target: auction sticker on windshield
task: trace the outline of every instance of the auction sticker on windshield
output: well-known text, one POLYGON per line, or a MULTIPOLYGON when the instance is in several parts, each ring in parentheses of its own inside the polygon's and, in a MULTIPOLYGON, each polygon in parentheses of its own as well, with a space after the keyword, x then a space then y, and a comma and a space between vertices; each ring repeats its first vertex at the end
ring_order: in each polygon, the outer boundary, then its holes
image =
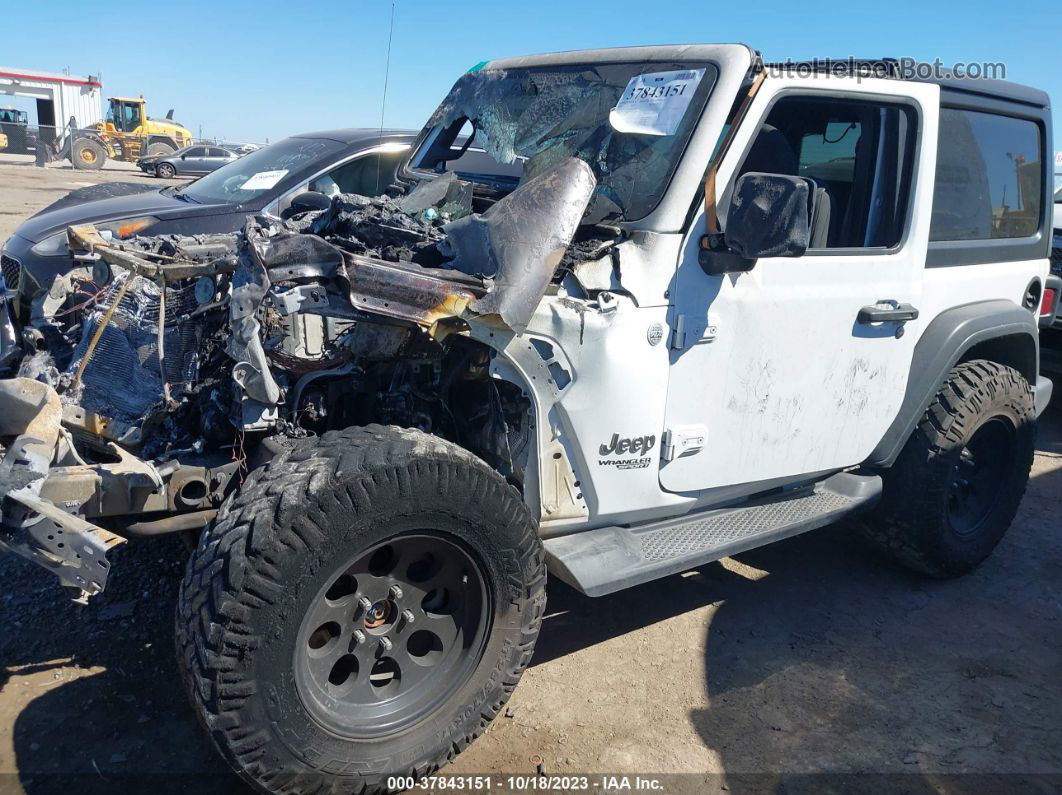
POLYGON ((619 132, 664 136, 675 134, 704 74, 704 69, 648 73, 634 76, 629 82, 615 108, 610 111, 609 121, 612 127, 619 132))
POLYGON ((271 170, 256 173, 240 186, 240 190, 265 190, 274 187, 288 172, 288 170, 271 170))

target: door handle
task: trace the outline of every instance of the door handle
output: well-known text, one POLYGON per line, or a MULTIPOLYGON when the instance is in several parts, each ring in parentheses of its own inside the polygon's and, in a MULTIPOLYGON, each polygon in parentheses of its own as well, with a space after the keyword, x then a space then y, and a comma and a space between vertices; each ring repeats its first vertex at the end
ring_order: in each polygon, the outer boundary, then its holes
POLYGON ((903 304, 891 301, 881 301, 877 304, 861 308, 857 316, 858 324, 868 324, 886 322, 903 322, 917 319, 919 315, 918 309, 909 304, 903 304))

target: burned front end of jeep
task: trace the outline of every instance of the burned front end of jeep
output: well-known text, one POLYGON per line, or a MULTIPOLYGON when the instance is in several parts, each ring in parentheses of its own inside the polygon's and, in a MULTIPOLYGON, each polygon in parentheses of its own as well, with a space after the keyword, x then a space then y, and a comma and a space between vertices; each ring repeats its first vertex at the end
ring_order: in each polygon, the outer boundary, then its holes
POLYGON ((522 485, 534 419, 524 388, 491 372, 497 349, 481 340, 510 338, 521 331, 555 279, 595 189, 595 175, 582 160, 567 158, 486 203, 451 172, 383 198, 335 195, 329 209, 291 218, 255 217, 236 235, 116 239, 89 226, 68 229, 72 268, 27 306, 7 300, 0 310, 4 337, 0 398, 0 545, 49 569, 82 601, 105 588, 110 566, 106 553, 129 538, 198 530, 210 522, 221 504, 252 470, 306 437, 353 425, 376 423, 415 428, 450 439, 481 457, 518 487, 522 485))

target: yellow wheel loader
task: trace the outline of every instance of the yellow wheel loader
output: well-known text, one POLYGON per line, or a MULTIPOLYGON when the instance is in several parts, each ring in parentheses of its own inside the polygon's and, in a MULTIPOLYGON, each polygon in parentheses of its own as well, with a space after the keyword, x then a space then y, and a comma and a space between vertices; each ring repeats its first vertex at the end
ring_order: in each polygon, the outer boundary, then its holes
POLYGON ((75 168, 94 170, 101 168, 107 158, 134 163, 139 157, 166 154, 192 144, 192 132, 172 119, 172 109, 165 120, 150 119, 146 114, 146 103, 144 98, 111 97, 106 119, 87 129, 70 130, 67 145, 69 151, 61 154, 68 155, 75 168))

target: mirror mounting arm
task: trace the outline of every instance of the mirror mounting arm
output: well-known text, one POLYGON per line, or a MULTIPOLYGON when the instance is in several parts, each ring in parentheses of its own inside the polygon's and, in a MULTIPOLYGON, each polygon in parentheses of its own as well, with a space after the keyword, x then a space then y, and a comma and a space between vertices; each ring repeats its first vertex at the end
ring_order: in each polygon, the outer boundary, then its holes
POLYGON ((698 253, 698 262, 701 268, 707 275, 714 276, 732 272, 748 272, 754 267, 756 260, 744 258, 734 252, 727 244, 723 233, 718 233, 702 235, 699 240, 698 253))

